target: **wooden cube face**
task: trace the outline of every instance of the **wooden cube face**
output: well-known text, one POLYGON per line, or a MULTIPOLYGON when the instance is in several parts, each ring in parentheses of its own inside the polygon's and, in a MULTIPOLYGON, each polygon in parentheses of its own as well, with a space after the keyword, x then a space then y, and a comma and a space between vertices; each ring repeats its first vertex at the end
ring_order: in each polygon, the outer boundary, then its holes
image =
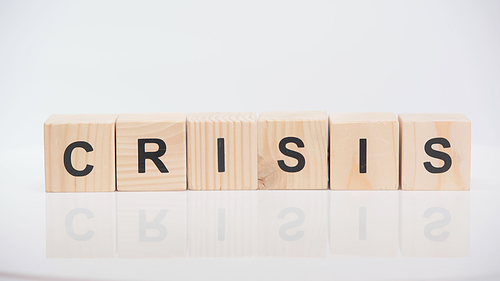
POLYGON ((471 123, 464 114, 399 114, 401 153, 401 189, 406 190, 470 190, 471 133, 471 123))
POLYGON ((257 125, 255 113, 194 113, 188 115, 188 188, 192 190, 224 190, 257 189, 257 125))
POLYGON ((186 113, 147 113, 145 114, 120 114, 116 122, 116 157, 117 191, 151 191, 174 190, 186 190, 187 183, 186 178, 186 113))
POLYGON ((328 125, 326 112, 264 112, 260 114, 258 125, 258 145, 259 189, 327 189, 328 185, 327 138, 328 125))
POLYGON ((53 115, 44 124, 45 177, 46 192, 80 192, 115 191, 115 123, 117 115, 102 114, 104 115, 53 115))
POLYGON ((330 115, 330 189, 363 190, 398 190, 399 153, 398 130, 398 122, 394 113, 336 113, 330 115))

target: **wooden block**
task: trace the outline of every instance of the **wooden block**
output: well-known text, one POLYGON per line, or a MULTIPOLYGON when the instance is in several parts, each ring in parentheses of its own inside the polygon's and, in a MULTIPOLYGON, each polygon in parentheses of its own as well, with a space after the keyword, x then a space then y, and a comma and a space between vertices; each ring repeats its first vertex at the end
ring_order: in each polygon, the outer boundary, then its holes
POLYGON ((260 114, 258 125, 258 145, 259 189, 327 189, 328 185, 327 138, 328 125, 326 112, 316 111, 308 112, 264 112, 260 114))
POLYGON ((44 124, 45 179, 46 192, 82 192, 115 191, 115 122, 118 115, 106 114, 99 115, 90 114, 88 115, 52 115, 44 124))
POLYGON ((407 191, 401 193, 400 244, 401 253, 403 257, 468 257, 470 254, 470 193, 465 191, 450 192, 442 191, 423 191, 415 192, 407 191))
POLYGON ((399 114, 401 157, 401 172, 400 185, 403 190, 470 190, 471 137, 471 123, 465 115, 461 114, 399 114))
POLYGON ((50 193, 46 195, 46 258, 115 258, 116 254, 116 193, 50 193))
POLYGON ((117 237, 118 258, 130 258, 134 259, 147 258, 185 258, 187 255, 187 195, 185 191, 177 192, 121 192, 117 193, 117 237))
POLYGON ((334 192, 330 192, 329 238, 330 254, 336 256, 394 257, 398 255, 398 191, 338 191, 334 192))
POLYGON ((338 190, 398 190, 399 154, 399 145, 398 122, 394 113, 335 113, 330 115, 330 188, 338 190))
POLYGON ((186 113, 146 113, 144 114, 120 114, 116 122, 116 153, 117 191, 151 191, 174 190, 186 190, 187 185, 186 148, 186 113))
POLYGON ((255 113, 193 113, 188 115, 188 189, 193 190, 222 190, 257 189, 257 126, 255 113))

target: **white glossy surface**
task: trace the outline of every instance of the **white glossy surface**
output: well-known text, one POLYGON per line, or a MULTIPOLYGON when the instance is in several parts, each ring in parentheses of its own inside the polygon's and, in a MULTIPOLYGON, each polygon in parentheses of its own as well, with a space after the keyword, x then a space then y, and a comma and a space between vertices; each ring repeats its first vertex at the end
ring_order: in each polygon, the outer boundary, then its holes
MULTIPOLYGON (((0 196, 0 278, 66 278, 136 280, 156 279, 205 280, 273 280, 280 279, 293 280, 314 279, 391 280, 449 279, 470 280, 499 278, 500 243, 497 235, 500 230, 500 183, 489 173, 499 168, 497 163, 487 161, 499 155, 497 148, 473 147, 473 162, 478 163, 473 170, 472 190, 468 192, 348 191, 227 191, 146 192, 82 193, 48 194, 43 191, 42 166, 33 168, 35 178, 23 177, 16 165, 4 166, 7 176, 2 178, 0 196)), ((37 163, 42 161, 39 148, 33 146, 32 154, 37 163)))

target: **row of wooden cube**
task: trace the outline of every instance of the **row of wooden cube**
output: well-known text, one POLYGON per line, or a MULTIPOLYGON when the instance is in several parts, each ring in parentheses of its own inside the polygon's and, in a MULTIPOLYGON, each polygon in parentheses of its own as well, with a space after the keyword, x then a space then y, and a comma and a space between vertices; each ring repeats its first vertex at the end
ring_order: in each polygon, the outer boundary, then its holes
POLYGON ((53 115, 44 124, 45 148, 45 170, 46 192, 123 191, 196 190, 305 189, 327 189, 329 183, 330 189, 351 190, 355 189, 394 190, 400 186, 404 190, 470 190, 470 160, 471 132, 470 121, 462 114, 399 114, 399 121, 393 113, 334 113, 327 117, 327 112, 262 112, 257 120, 255 113, 196 113, 190 114, 174 113, 102 115, 53 115))

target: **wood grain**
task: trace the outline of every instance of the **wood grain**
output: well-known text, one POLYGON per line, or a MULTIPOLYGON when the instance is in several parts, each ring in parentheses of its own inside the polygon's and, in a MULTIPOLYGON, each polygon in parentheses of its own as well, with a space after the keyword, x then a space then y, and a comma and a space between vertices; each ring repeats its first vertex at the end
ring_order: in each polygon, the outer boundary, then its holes
POLYGON ((400 185, 403 190, 470 190, 471 139, 471 124, 468 118, 462 114, 446 114, 399 114, 401 157, 401 170, 400 185), (424 166, 424 162, 429 162, 435 167, 442 167, 444 162, 439 159, 431 157, 425 152, 424 147, 428 140, 439 137, 447 139, 452 147, 446 148, 438 144, 432 146, 433 149, 447 154, 451 157, 452 163, 450 169, 443 173, 431 173, 426 170, 424 166))
POLYGON ((96 115, 90 114, 88 115, 54 115, 48 118, 44 125, 45 178, 46 192, 80 192, 115 191, 115 123, 117 115, 108 114, 96 115), (71 162, 75 169, 82 170, 88 165, 94 165, 92 170, 87 176, 76 177, 67 172, 63 162, 64 152, 68 146, 75 141, 86 141, 92 146, 93 151, 87 153, 84 149, 78 148, 74 149, 71 155, 71 162))
MULTIPOLYGON (((143 114, 120 114, 116 123, 116 155, 117 191, 151 191, 174 190, 186 190, 187 186, 186 139, 186 113, 145 113, 143 114), (152 160, 148 159, 145 160, 145 169, 144 173, 139 173, 138 166, 138 139, 157 139, 163 141, 166 147, 166 151, 162 156, 158 158, 165 166, 168 172, 162 173, 152 160)), ((159 147, 157 143, 147 143, 145 146, 145 152, 153 152, 158 151, 159 147)))
POLYGON ((327 117, 326 112, 316 111, 304 112, 264 112, 260 114, 258 124, 258 145, 259 189, 327 189, 328 185, 328 163, 327 158, 328 136, 327 132, 328 128, 327 117), (305 160, 305 164, 301 170, 297 172, 287 172, 280 168, 278 161, 281 160, 289 167, 297 166, 299 161, 295 158, 284 155, 279 148, 279 144, 285 137, 291 137, 301 139, 305 147, 299 148, 297 144, 291 143, 287 144, 286 148, 302 154, 305 160))
POLYGON ((399 167, 399 143, 398 122, 394 113, 334 113, 329 116, 330 130, 330 189, 343 190, 393 190, 398 189, 399 167), (360 170, 360 154, 366 155, 364 169, 360 170), (361 153, 360 139, 365 139, 366 154, 361 153))
POLYGON ((257 189, 257 126, 255 113, 193 113, 188 115, 188 189, 193 190, 224 190, 257 189), (219 172, 218 138, 224 138, 224 152, 225 172, 219 172))

